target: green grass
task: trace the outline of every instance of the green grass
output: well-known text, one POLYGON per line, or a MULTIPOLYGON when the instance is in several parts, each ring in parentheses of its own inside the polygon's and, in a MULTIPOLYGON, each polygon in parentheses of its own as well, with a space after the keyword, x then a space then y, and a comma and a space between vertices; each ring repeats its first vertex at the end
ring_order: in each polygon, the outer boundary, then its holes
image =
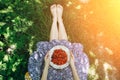
MULTIPOLYGON (((88 56, 90 61, 90 68, 89 73, 88 80, 106 80, 105 75, 106 73, 110 74, 109 77, 117 71, 116 66, 119 67, 118 65, 114 64, 114 61, 110 60, 114 58, 105 53, 106 54, 102 55, 98 53, 104 52, 105 47, 99 51, 99 45, 100 46, 105 43, 100 41, 99 42, 100 38, 98 36, 96 39, 96 34, 100 33, 101 30, 107 34, 103 36, 110 38, 106 42, 115 38, 114 35, 111 37, 109 32, 106 31, 106 29, 102 29, 100 23, 99 24, 100 20, 96 25, 95 24, 94 18, 93 20, 85 20, 83 16, 87 12, 92 9, 90 5, 88 4, 87 6, 83 4, 76 0, 17 0, 0 0, 0 80, 24 80, 24 76, 27 71, 28 58, 36 48, 36 43, 39 41, 49 41, 50 27, 51 29, 52 20, 52 16, 49 9, 52 4, 57 3, 61 4, 64 8, 63 19, 66 30, 68 34, 69 41, 82 43, 84 47, 84 50, 88 56), (76 9, 75 7, 80 5, 81 6, 80 10, 76 9), (91 25, 87 25, 91 22, 91 23, 93 25, 91 30, 91 25), (65 6, 69 3, 69 7, 65 6), (104 67, 103 66, 104 64, 108 66, 104 67), (106 71, 104 71, 104 68, 106 68, 106 71), (70 5, 70 1, 73 3, 71 4, 70 5), (104 57, 104 55, 106 56, 108 57, 104 57), (85 8, 87 7, 88 9, 85 8), (100 27, 95 27, 98 26, 100 27)), ((115 48, 111 47, 116 45, 117 44, 113 43, 115 45, 109 46, 111 45, 106 44, 112 49, 114 49, 115 48)), ((119 75, 114 75, 114 77, 119 79, 119 75)), ((93 15, 91 19, 97 16, 93 15)), ((96 7, 99 8, 99 5, 96 7)), ((115 59, 116 61, 119 59, 115 59)), ((107 26, 109 25, 104 25, 107 26)))

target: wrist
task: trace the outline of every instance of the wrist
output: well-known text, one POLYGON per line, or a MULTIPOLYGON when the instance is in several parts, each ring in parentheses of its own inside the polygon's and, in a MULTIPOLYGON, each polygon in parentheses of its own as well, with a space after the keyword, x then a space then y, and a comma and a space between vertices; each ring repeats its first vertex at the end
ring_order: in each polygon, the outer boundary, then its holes
POLYGON ((70 61, 70 65, 73 66, 74 65, 74 61, 70 61))
POLYGON ((45 63, 45 67, 49 67, 49 63, 45 63))
POLYGON ((76 72, 76 68, 75 65, 71 65, 71 67, 72 71, 76 72))
POLYGON ((75 68, 75 64, 73 63, 70 64, 71 68, 75 68))

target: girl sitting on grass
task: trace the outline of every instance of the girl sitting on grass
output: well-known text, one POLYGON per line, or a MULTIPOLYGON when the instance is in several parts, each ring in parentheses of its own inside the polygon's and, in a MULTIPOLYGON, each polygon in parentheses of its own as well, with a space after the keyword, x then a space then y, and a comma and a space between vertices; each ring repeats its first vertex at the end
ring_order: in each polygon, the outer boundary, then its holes
POLYGON ((89 65, 89 61, 87 56, 83 51, 83 46, 79 43, 72 43, 68 41, 67 35, 63 22, 62 18, 63 8, 60 4, 56 5, 57 4, 53 4, 50 8, 53 17, 52 28, 51 26, 50 37, 50 41, 42 41, 37 44, 37 50, 30 56, 28 66, 28 70, 32 79, 33 80, 87 80, 87 76, 89 65), (62 69, 56 69, 50 66, 49 67, 50 61, 49 50, 55 46, 57 46, 58 45, 62 45, 66 47, 71 51, 69 65, 70 63, 70 65, 62 69), (57 21, 59 26, 57 28, 57 21))

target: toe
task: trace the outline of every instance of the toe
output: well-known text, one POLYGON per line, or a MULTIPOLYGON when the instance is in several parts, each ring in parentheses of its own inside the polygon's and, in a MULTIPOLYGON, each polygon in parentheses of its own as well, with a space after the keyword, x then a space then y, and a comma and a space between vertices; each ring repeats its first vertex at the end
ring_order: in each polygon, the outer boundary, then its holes
POLYGON ((50 8, 52 9, 56 7, 56 4, 53 4, 50 8))
POLYGON ((59 4, 58 3, 57 8, 59 8, 63 9, 63 7, 59 4))

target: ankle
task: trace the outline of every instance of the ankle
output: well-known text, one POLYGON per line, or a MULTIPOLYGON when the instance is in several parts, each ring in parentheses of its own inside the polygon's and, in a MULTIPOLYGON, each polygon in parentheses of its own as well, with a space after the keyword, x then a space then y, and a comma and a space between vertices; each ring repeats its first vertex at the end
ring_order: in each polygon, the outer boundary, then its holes
POLYGON ((58 21, 59 23, 62 22, 63 22, 63 21, 62 17, 58 17, 58 21))
POLYGON ((53 21, 57 22, 57 17, 53 17, 53 21))

